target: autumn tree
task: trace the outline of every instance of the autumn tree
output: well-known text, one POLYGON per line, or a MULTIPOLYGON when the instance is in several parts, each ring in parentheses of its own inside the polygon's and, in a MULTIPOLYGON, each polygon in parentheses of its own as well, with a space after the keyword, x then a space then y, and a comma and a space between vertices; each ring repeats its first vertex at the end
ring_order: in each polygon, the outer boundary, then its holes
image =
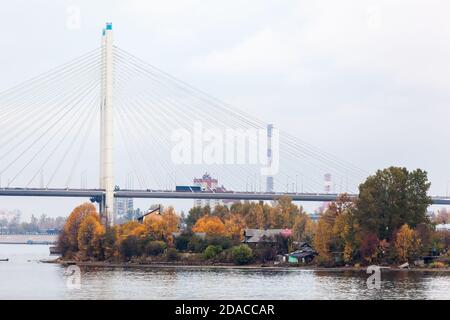
POLYGON ((195 232, 203 232, 207 234, 208 235, 215 235, 213 236, 221 235, 225 235, 226 232, 224 223, 222 222, 220 218, 213 216, 206 215, 198 220, 192 229, 195 232))
POLYGON ((395 238, 395 250, 396 256, 399 261, 408 261, 414 257, 417 253, 420 247, 420 240, 417 235, 418 234, 405 223, 397 232, 395 238))
POLYGON ((336 218, 345 212, 350 212, 354 207, 354 202, 346 193, 339 195, 336 200, 337 201, 331 202, 330 202, 325 210, 322 214, 324 218, 330 225, 334 225, 336 218))
POLYGON ((102 240, 103 250, 104 259, 109 260, 117 256, 118 255, 117 248, 118 230, 119 226, 108 227, 110 226, 106 227, 104 235, 102 240))
POLYGON ((436 231, 432 233, 430 241, 430 246, 432 251, 436 253, 441 252, 449 252, 448 250, 450 246, 450 231, 446 230, 439 230, 441 231, 436 231))
POLYGON ((82 259, 91 258, 103 258, 103 253, 102 240, 105 233, 105 229, 100 221, 100 217, 96 214, 89 214, 82 219, 79 229, 78 234, 78 242, 79 254, 82 259))
POLYGON ((269 216, 268 218, 271 228, 290 228, 293 226, 295 218, 300 212, 299 207, 292 203, 291 197, 283 196, 278 200, 276 205, 269 210, 269 216))
POLYGON ((159 214, 153 213, 146 217, 145 221, 145 225, 149 233, 152 234, 155 239, 164 240, 168 241, 168 240, 172 241, 172 233, 178 231, 180 220, 178 216, 174 211, 173 207, 168 207, 170 208, 165 209, 163 213, 159 214))
POLYGON ((78 244, 78 235, 81 224, 84 218, 91 215, 95 217, 98 217, 95 206, 91 203, 83 203, 83 204, 74 208, 68 218, 60 235, 59 240, 59 245, 63 252, 62 251, 63 256, 78 252, 79 249, 78 244))
POLYGON ((265 228, 267 224, 267 215, 265 214, 267 205, 260 203, 255 209, 254 211, 255 221, 256 228, 261 229, 265 229, 265 228))
POLYGON ((241 240, 241 239, 243 235, 243 231, 246 227, 246 223, 244 219, 241 215, 235 214, 231 214, 224 222, 225 230, 225 234, 229 237, 234 240, 241 240))
POLYGON ((432 250, 432 242, 433 234, 435 233, 434 228, 432 225, 425 223, 421 223, 416 226, 415 231, 417 236, 420 240, 421 246, 421 253, 425 255, 428 255, 432 250))
POLYGON ((431 204, 431 200, 427 193, 430 186, 426 172, 419 169, 410 172, 405 168, 391 167, 386 169, 377 171, 375 175, 368 177, 364 183, 360 185, 358 198, 356 202, 356 215, 362 230, 365 232, 375 233, 379 239, 384 239, 391 240, 395 231, 405 223, 414 228, 421 223, 429 223, 426 214, 427 207, 431 204))
POLYGON ((145 225, 142 224, 136 221, 130 221, 121 225, 118 231, 118 235, 120 239, 121 240, 126 238, 129 236, 134 236, 141 239, 146 237, 148 235, 148 231, 145 225))
POLYGON ((315 231, 315 225, 311 218, 307 214, 302 211, 295 217, 294 223, 292 228, 294 240, 299 241, 311 242, 313 239, 315 231))
POLYGON ((361 236, 361 242, 359 250, 360 252, 361 258, 362 258, 364 262, 371 263, 375 261, 377 257, 377 249, 380 242, 376 234, 371 232, 364 232, 361 236))
POLYGON ((211 214, 211 215, 216 216, 222 219, 224 219, 228 216, 229 212, 229 210, 227 206, 221 205, 216 205, 213 210, 211 214))
POLYGON ((189 213, 186 219, 186 224, 188 228, 188 229, 192 228, 196 223, 198 219, 202 218, 203 216, 208 215, 212 212, 210 212, 210 207, 208 206, 203 207, 197 206, 195 206, 189 210, 189 213))
MULTIPOLYGON (((261 203, 252 203, 248 205, 243 207, 243 209, 249 209, 244 211, 245 213, 246 211, 245 219, 245 223, 249 228, 260 229, 264 229, 266 225, 266 220, 264 216, 262 205, 261 203)), ((241 214, 237 213, 234 214, 237 215, 243 216, 241 212, 241 214)))
POLYGON ((322 218, 320 218, 317 225, 316 232, 313 239, 313 243, 314 247, 318 254, 317 261, 321 264, 327 265, 332 263, 332 256, 330 248, 331 243, 333 235, 332 230, 332 225, 328 224, 326 220, 322 218))
POLYGON ((354 215, 354 211, 352 206, 348 206, 337 210, 338 214, 336 213, 333 228, 333 232, 335 239, 335 244, 338 249, 343 252, 343 256, 344 262, 348 263, 353 261, 357 255, 361 242, 361 237, 359 224, 357 220, 354 215))

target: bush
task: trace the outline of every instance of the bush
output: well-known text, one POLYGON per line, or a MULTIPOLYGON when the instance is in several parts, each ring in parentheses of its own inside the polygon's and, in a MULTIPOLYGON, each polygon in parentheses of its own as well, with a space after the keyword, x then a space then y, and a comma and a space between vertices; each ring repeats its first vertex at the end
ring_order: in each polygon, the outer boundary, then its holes
POLYGON ((156 256, 162 254, 166 248, 166 243, 162 241, 150 241, 146 246, 146 251, 147 255, 152 256, 156 256))
POLYGON ((192 236, 192 235, 186 233, 182 233, 182 234, 175 238, 174 245, 177 250, 182 252, 187 250, 188 248, 189 241, 191 240, 192 236))
POLYGON ((221 262, 228 263, 232 263, 234 262, 232 248, 224 250, 219 254, 217 255, 216 260, 220 261, 221 262))
POLYGON ((166 253, 166 257, 165 255, 167 261, 175 261, 179 260, 179 255, 178 251, 174 248, 169 248, 166 253))
POLYGON ((207 259, 211 259, 215 258, 218 254, 222 252, 222 247, 217 245, 209 245, 205 250, 203 254, 204 258, 207 259))
POLYGON ((435 261, 429 264, 430 269, 431 268, 445 268, 446 265, 442 262, 438 261, 435 261))
POLYGON ((199 237, 194 235, 195 236, 192 236, 188 244, 188 250, 192 252, 199 253, 201 253, 206 249, 207 245, 206 241, 199 237))
POLYGON ((232 248, 232 254, 233 260, 235 263, 240 265, 247 264, 252 261, 253 257, 253 253, 251 248, 248 245, 242 244, 232 248))
POLYGON ((232 243, 231 239, 225 236, 211 236, 207 238, 207 242, 209 246, 210 245, 219 246, 225 250, 230 248, 232 247, 232 243))
POLYGON ((135 236, 129 236, 120 242, 119 251, 122 257, 126 259, 129 259, 134 256, 138 256, 139 254, 139 239, 135 236))
POLYGON ((262 262, 262 263, 275 260, 277 253, 276 249, 274 248, 270 245, 261 244, 256 247, 254 254, 258 261, 262 262))

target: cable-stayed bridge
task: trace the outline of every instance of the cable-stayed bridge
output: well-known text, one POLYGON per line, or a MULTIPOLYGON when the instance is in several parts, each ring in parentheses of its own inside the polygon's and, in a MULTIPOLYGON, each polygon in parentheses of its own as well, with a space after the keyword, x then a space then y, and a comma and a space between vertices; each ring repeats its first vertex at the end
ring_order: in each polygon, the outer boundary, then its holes
MULTIPOLYGON (((344 191, 355 197, 359 185, 369 173, 295 137, 288 133, 213 97, 176 78, 113 44, 112 24, 107 24, 101 38, 101 46, 67 63, 0 93, 0 196, 89 197, 99 199, 101 213, 113 224, 114 197, 190 199, 271 200, 286 194, 298 201, 331 201, 344 191), (193 178, 209 171, 221 180, 227 191, 175 192, 175 185, 191 185, 193 178), (241 155, 237 149, 219 148, 225 146, 238 148, 229 143, 229 132, 237 136, 244 135, 243 149, 255 151, 241 155), (337 181, 325 194, 322 177, 327 172, 337 181), (262 169, 276 166, 276 171, 263 174, 262 169), (117 190, 117 184, 126 188, 117 190)), ((450 199, 443 197, 433 197, 434 204, 450 204, 450 199)))

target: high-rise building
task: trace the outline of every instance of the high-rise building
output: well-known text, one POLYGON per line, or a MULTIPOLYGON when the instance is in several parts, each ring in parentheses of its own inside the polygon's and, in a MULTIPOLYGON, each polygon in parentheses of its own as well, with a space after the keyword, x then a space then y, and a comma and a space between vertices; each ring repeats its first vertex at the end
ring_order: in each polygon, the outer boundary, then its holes
POLYGON ((121 221, 126 220, 132 220, 134 215, 134 205, 133 198, 115 198, 114 201, 114 216, 121 221))
MULTIPOLYGON (((223 185, 221 186, 218 185, 218 180, 211 177, 210 173, 206 173, 200 178, 194 178, 193 182, 194 186, 199 186, 202 191, 210 192, 223 193, 227 192, 226 188, 223 185)), ((201 206, 199 207, 209 206, 213 209, 216 205, 228 205, 236 201, 232 200, 223 199, 225 200, 215 199, 194 199, 194 206, 201 206)))
MULTIPOLYGON (((204 191, 209 191, 213 192, 217 189, 218 181, 218 180, 211 177, 210 174, 206 173, 201 177, 203 178, 194 178, 193 183, 196 186, 200 186, 201 190, 204 191)), ((194 202, 194 206, 199 206, 203 207, 208 205, 212 208, 220 204, 220 200, 214 199, 195 199, 194 202)))

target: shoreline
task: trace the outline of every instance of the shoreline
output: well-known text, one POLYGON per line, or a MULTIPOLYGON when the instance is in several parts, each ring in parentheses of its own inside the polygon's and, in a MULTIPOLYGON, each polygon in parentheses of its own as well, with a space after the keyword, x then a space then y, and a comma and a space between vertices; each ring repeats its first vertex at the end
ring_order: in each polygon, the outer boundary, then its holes
MULTIPOLYGON (((242 265, 214 264, 209 265, 205 264, 179 264, 163 262, 165 263, 148 263, 144 264, 140 263, 124 262, 85 261, 65 260, 55 259, 53 260, 40 260, 41 263, 50 263, 59 264, 64 266, 71 265, 76 265, 82 267, 122 268, 128 268, 161 269, 196 269, 200 270, 217 269, 236 269, 253 270, 288 271, 299 271, 340 272, 344 272, 348 271, 353 272, 367 272, 367 266, 357 267, 321 267, 312 265, 310 266, 272 266, 274 265, 266 266, 258 264, 242 265)), ((420 268, 414 267, 407 269, 402 269, 395 266, 380 266, 383 272, 439 272, 450 273, 450 268, 420 268)))

